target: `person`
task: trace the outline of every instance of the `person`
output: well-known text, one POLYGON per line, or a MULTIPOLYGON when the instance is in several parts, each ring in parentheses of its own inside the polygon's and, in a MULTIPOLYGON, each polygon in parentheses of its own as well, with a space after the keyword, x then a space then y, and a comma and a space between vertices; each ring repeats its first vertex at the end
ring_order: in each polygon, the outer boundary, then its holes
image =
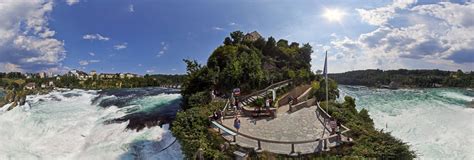
POLYGON ((218 110, 216 116, 217 116, 217 120, 221 123, 222 123, 222 115, 221 111, 218 110))
POLYGON ((237 99, 235 99, 235 105, 237 110, 240 110, 239 100, 237 99))
POLYGON ((236 129, 238 133, 240 128, 240 123, 241 123, 239 118, 237 117, 239 116, 235 116, 234 122, 234 126, 236 129))
POLYGON ((337 137, 338 141, 341 141, 341 131, 342 127, 340 122, 338 120, 337 123, 336 133, 338 136, 337 137))
POLYGON ((270 111, 270 98, 267 98, 265 102, 265 108, 268 113, 271 114, 270 111))
POLYGON ((333 118, 332 117, 329 123, 331 130, 331 135, 335 134, 336 130, 337 124, 336 120, 333 118))
POLYGON ((290 112, 292 111, 293 98, 294 97, 290 95, 288 98, 288 101, 290 112))
POLYGON ((214 120, 218 120, 218 117, 217 112, 216 110, 213 114, 212 119, 214 120))
POLYGON ((211 100, 214 100, 216 98, 215 91, 212 89, 210 92, 211 96, 211 100))

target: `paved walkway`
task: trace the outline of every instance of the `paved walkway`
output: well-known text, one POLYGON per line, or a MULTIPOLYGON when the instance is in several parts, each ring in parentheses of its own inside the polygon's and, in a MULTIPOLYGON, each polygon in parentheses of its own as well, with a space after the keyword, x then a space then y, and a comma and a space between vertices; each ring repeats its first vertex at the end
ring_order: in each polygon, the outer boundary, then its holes
MULTIPOLYGON (((329 135, 328 131, 324 128, 323 124, 318 120, 316 112, 316 105, 308 108, 303 108, 290 114, 286 112, 278 112, 278 116, 274 119, 268 118, 258 119, 258 120, 248 117, 240 117, 241 121, 241 126, 240 133, 259 138, 268 140, 283 141, 300 141, 313 140, 327 138, 329 135)), ((291 152, 291 144, 282 144, 261 142, 262 149, 275 153, 288 154, 291 152)), ((306 153, 312 153, 321 151, 323 145, 321 141, 314 141, 314 142, 295 145, 295 152, 306 153)), ((240 135, 236 137, 237 144, 246 147, 257 148, 257 141, 240 135)), ((224 119, 223 124, 229 128, 234 129, 233 124, 234 119, 224 119)), ((229 136, 223 136, 229 139, 233 138, 229 136)), ((329 144, 329 146, 333 146, 336 144, 329 144)))

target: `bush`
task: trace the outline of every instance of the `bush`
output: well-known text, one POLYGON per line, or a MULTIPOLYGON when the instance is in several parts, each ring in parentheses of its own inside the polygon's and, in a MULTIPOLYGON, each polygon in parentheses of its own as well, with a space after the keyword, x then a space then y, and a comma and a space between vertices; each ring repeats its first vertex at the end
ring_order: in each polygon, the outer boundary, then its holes
POLYGON ((219 151, 219 145, 224 143, 223 138, 209 130, 210 123, 208 117, 211 113, 219 108, 225 104, 219 103, 212 103, 210 104, 204 105, 197 107, 192 108, 182 111, 178 113, 171 129, 174 136, 177 137, 182 147, 181 148, 185 155, 187 159, 192 159, 201 148, 202 150, 202 154, 205 159, 221 159, 226 158, 228 159, 227 155, 219 151))
POLYGON ((188 105, 192 107, 190 108, 203 105, 208 104, 211 100, 210 94, 208 92, 202 91, 203 92, 199 92, 190 96, 188 100, 188 105))

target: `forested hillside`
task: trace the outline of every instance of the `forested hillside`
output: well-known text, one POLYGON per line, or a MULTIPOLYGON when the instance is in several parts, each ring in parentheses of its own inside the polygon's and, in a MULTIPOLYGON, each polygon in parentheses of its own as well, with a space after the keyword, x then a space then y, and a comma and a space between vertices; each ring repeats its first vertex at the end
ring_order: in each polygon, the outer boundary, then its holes
POLYGON ((374 87, 378 87, 382 85, 388 85, 392 82, 396 83, 402 87, 467 87, 474 88, 474 72, 465 73, 460 70, 455 72, 451 71, 431 70, 412 70, 400 69, 398 70, 389 70, 385 71, 381 70, 365 70, 351 71, 343 73, 335 74, 330 74, 329 77, 336 80, 339 84, 354 85, 361 85, 374 87))

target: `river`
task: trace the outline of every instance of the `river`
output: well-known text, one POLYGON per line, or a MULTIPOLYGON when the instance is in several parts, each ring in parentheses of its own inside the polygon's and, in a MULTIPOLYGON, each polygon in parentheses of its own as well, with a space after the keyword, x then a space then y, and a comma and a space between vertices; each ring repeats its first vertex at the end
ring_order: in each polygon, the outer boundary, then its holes
POLYGON ((368 109, 369 113, 375 124, 376 128, 391 132, 395 137, 399 138, 408 143, 417 154, 420 159, 474 159, 474 108, 468 108, 467 104, 474 99, 474 92, 466 89, 446 88, 420 89, 404 89, 394 90, 370 88, 359 86, 350 86, 340 85, 341 97, 348 95, 355 98, 358 111, 363 108, 368 109))
POLYGON ((33 95, 27 96, 27 104, 8 111, 0 109, 0 159, 86 159, 90 160, 109 159, 183 159, 179 143, 168 129, 167 123, 172 121, 179 107, 181 97, 178 90, 159 88, 139 88, 137 89, 125 89, 101 91, 69 90, 54 91, 45 95, 33 95))

